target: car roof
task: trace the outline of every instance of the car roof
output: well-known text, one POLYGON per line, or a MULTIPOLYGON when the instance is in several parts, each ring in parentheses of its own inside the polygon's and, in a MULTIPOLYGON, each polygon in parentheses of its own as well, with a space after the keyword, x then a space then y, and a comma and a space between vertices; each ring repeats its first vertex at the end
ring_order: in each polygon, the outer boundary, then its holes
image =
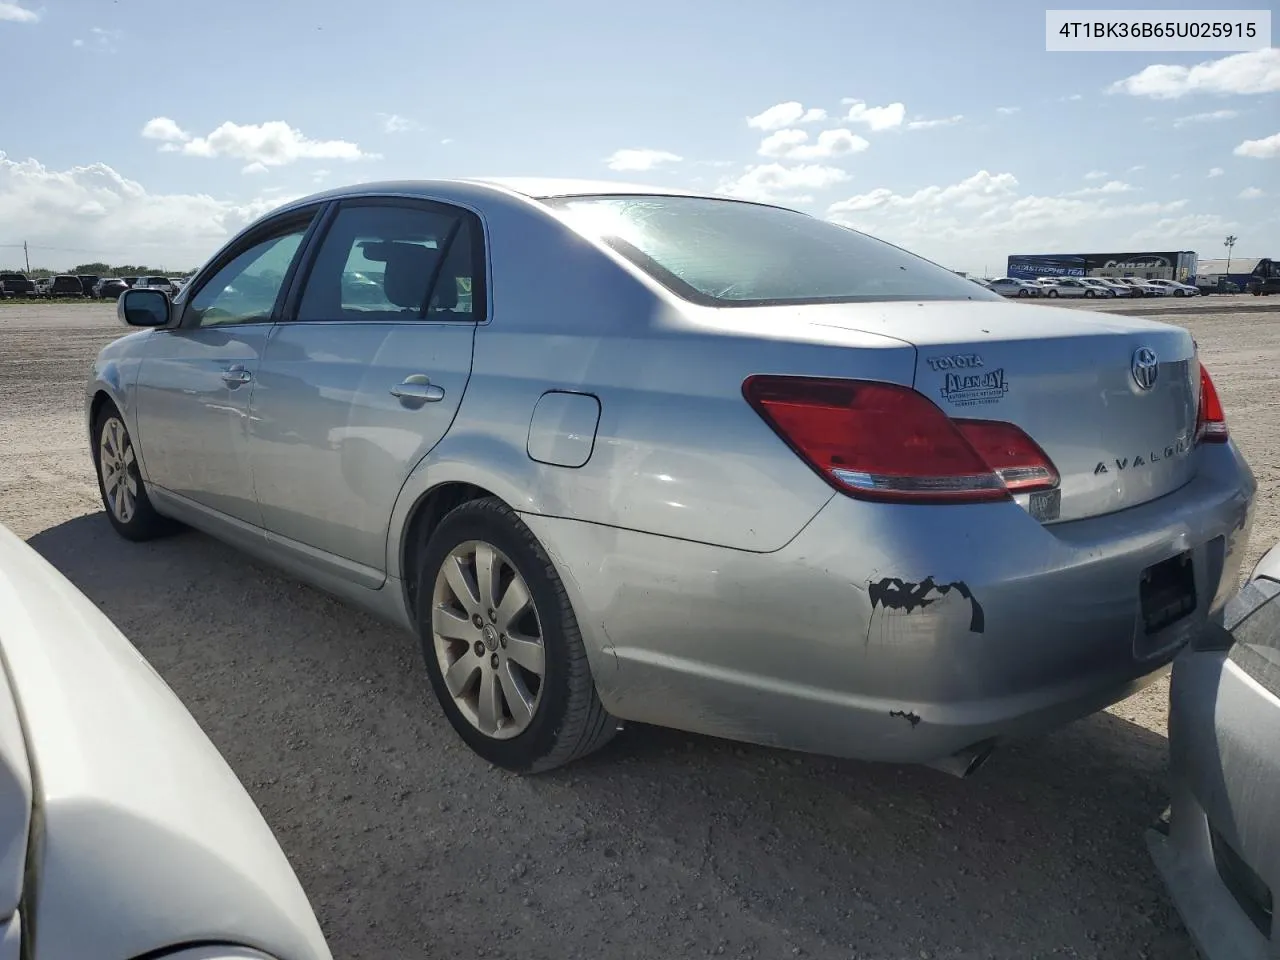
POLYGON ((707 196, 676 188, 619 181, 571 178, 527 177, 482 177, 478 178, 463 178, 461 182, 476 183, 495 186, 528 196, 533 199, 609 194, 689 196, 707 196))
POLYGON ((400 196, 420 194, 425 197, 475 194, 477 188, 498 197, 516 195, 535 200, 579 196, 604 195, 655 195, 714 198, 729 201, 734 198, 690 192, 676 188, 616 181, 566 178, 489 177, 485 178, 448 178, 425 180, 382 181, 355 183, 327 190, 291 201, 266 216, 314 203, 342 199, 346 197, 378 195, 400 196))

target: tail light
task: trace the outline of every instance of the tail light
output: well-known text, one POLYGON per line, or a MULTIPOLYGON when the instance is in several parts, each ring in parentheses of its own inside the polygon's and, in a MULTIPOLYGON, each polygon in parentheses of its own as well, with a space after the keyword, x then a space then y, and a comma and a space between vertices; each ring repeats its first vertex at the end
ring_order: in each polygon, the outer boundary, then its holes
POLYGON ((1196 431, 1196 442, 1226 442, 1229 436, 1224 412, 1215 386, 1205 366, 1200 364, 1200 392, 1196 431))
POLYGON ((836 489, 862 499, 922 503, 990 502, 1008 499, 1012 494, 1052 488, 1060 482, 1056 468, 1036 443, 1014 424, 981 420, 953 420, 919 392, 900 385, 866 381, 777 376, 752 376, 743 383, 744 397, 777 434, 822 477, 836 489))

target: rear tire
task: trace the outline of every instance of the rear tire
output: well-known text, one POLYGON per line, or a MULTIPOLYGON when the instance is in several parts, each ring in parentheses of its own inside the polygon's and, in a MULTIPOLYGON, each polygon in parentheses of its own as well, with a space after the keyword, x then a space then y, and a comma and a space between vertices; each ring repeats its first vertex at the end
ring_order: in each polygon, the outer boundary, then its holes
POLYGON ((1059 296, 1058 291, 1050 289, 1047 293, 1048 298, 1058 298, 1059 296))
POLYGON ((121 413, 109 402, 100 411, 94 425, 92 450, 101 498, 108 520, 119 535, 131 541, 143 542, 176 532, 181 525, 157 512, 149 499, 138 469, 136 452, 121 413))
POLYGON ((1087 290, 1084 295, 1086 299, 1087 298, 1091 299, 1095 297, 1095 294, 1093 290, 1087 290))
POLYGON ((1025 289, 1020 289, 1017 293, 1017 297, 1028 297, 1029 295, 1028 291, 1024 288, 1025 289))
POLYGON ((463 503, 444 517, 425 544, 417 590, 417 625, 431 686, 452 727, 474 752, 494 765, 521 774, 546 772, 589 754, 611 741, 619 726, 599 701, 576 617, 559 576, 541 544, 513 510, 495 497, 463 503))

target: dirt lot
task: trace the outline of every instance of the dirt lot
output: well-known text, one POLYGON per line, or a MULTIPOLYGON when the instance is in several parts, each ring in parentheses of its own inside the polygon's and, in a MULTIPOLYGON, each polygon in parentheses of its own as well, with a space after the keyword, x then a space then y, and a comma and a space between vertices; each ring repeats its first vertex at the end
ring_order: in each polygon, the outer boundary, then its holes
MULTIPOLYGON (((140 547, 116 538, 100 511, 82 424, 82 388, 94 352, 122 332, 103 305, 0 306, 0 520, 28 539, 112 617, 171 684, 238 772, 288 852, 339 957, 636 958, 702 956, 912 958, 1192 958, 1193 951, 1147 859, 1142 832, 1164 805, 1166 684, 1040 741, 1004 750, 968 782, 927 770, 800 756, 646 728, 631 728, 596 758, 558 773, 526 781, 495 772, 461 747, 429 693, 415 641, 194 533, 140 547)), ((1275 496, 1280 476, 1280 436, 1274 412, 1280 356, 1280 313, 1185 313, 1217 379, 1234 433, 1260 478, 1261 502, 1248 561, 1280 536, 1275 496)))

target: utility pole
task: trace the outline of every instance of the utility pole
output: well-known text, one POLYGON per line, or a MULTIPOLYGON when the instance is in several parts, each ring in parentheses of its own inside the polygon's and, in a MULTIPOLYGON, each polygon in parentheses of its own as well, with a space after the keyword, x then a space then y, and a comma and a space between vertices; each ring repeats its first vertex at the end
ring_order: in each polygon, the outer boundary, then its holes
POLYGON ((1233 235, 1230 235, 1225 238, 1224 244, 1228 252, 1226 273, 1229 277, 1232 250, 1238 238, 1233 235))
POLYGON ((27 243, 24 239, 23 247, 24 253, 24 259, 26 267, 26 272, 29 276, 31 270, 30 265, 28 247, 27 243))

